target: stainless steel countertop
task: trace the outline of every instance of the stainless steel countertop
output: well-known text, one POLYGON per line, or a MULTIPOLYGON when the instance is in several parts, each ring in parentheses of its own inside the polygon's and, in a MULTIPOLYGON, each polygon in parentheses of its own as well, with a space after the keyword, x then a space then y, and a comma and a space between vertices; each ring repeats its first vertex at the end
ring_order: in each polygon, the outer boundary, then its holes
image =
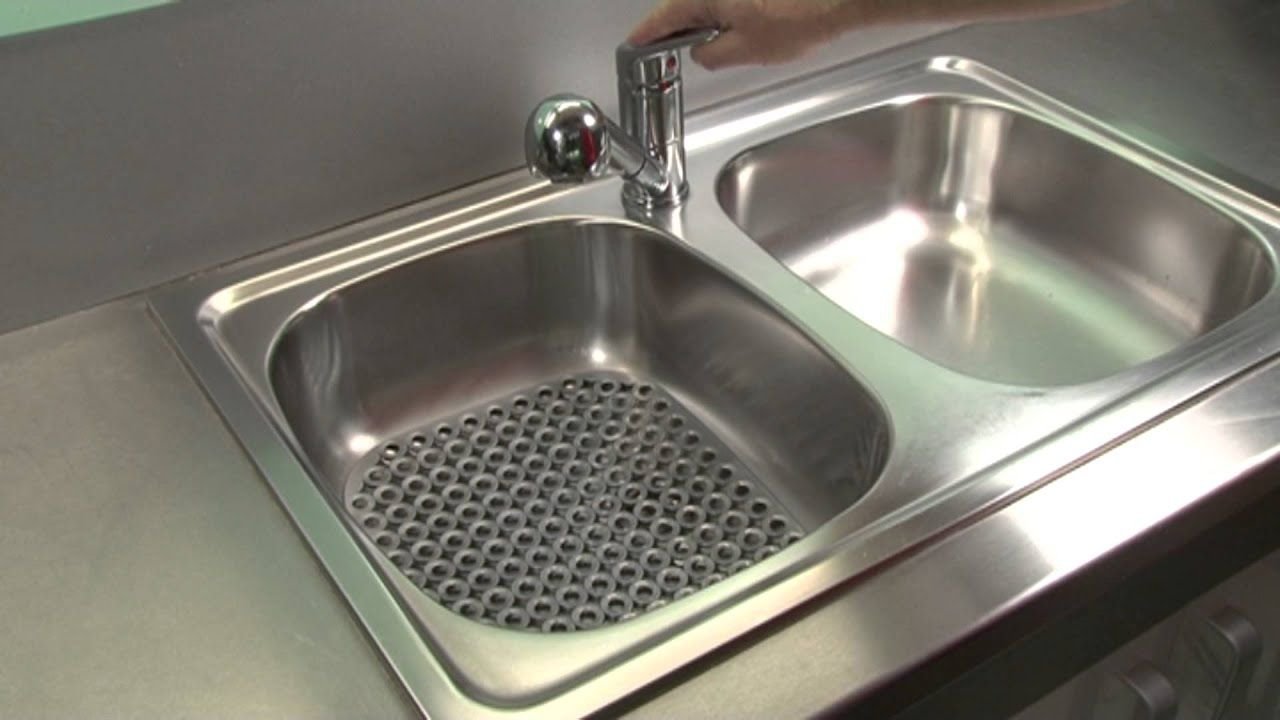
MULTIPOLYGON (((0 706, 22 716, 283 716, 386 717, 408 714, 410 707, 298 536, 263 484, 137 302, 125 301, 0 338, 0 415, 8 431, 0 442, 0 571, 7 580, 0 610, 0 706), (51 492, 49 478, 72 478, 85 490, 51 492)), ((991 64, 1088 112, 1095 112, 1188 161, 1221 172, 1274 201, 1280 193, 1280 139, 1273 119, 1280 115, 1280 6, 1261 0, 1141 0, 1110 12, 1033 24, 968 28, 868 61, 899 62, 935 54, 960 54, 991 64)), ((858 652, 874 640, 848 610, 860 600, 852 593, 834 596, 741 645, 630 711, 643 716, 810 714, 844 697, 850 676, 858 672, 858 652)), ((1276 413, 1266 396, 1254 421, 1276 413)))

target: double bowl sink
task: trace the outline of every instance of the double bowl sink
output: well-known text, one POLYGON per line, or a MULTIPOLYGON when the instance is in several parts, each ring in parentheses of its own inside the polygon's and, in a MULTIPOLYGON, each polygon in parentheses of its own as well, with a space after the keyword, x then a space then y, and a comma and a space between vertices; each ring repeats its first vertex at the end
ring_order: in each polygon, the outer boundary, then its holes
POLYGON ((430 715, 582 715, 599 709, 855 577, 866 583, 897 558, 1035 488, 1149 426, 1280 350, 1275 268, 1280 216, 1267 204, 1185 166, 989 68, 962 59, 937 58, 870 77, 841 69, 703 112, 688 123, 690 201, 679 212, 638 216, 622 209, 617 180, 564 189, 516 173, 166 288, 152 297, 153 308, 411 696, 430 715))

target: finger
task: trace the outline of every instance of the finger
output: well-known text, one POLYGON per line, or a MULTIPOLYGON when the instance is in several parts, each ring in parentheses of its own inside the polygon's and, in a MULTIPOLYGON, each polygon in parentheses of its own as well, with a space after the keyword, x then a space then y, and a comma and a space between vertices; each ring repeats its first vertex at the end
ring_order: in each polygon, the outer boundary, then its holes
POLYGON ((691 59, 709 70, 714 70, 731 66, 758 63, 758 59, 754 56, 752 44, 741 31, 726 31, 711 42, 693 48, 690 52, 691 59))
POLYGON ((641 45, 650 43, 682 30, 716 26, 715 19, 711 4, 708 0, 666 0, 632 30, 627 40, 634 45, 641 45))

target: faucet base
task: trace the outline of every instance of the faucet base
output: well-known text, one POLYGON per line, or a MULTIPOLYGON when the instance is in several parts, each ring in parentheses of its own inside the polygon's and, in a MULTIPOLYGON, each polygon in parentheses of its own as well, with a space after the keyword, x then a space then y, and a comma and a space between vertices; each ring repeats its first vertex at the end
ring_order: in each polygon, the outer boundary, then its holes
POLYGON ((672 208, 681 205, 687 199, 689 192, 687 183, 683 183, 677 186, 673 184, 664 193, 654 193, 647 190, 641 185, 629 181, 624 184, 621 194, 624 205, 647 211, 672 208))

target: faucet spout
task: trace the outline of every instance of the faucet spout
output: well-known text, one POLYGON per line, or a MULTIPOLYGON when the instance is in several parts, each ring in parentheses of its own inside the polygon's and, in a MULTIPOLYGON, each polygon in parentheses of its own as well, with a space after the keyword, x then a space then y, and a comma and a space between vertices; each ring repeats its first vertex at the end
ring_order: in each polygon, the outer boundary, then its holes
POLYGON ((606 175, 612 169, 627 181, 638 184, 644 192, 657 196, 668 192, 671 182, 666 168, 639 143, 605 115, 593 101, 575 95, 557 95, 548 98, 538 105, 528 119, 525 135, 526 162, 533 172, 554 182, 583 182, 606 175))

